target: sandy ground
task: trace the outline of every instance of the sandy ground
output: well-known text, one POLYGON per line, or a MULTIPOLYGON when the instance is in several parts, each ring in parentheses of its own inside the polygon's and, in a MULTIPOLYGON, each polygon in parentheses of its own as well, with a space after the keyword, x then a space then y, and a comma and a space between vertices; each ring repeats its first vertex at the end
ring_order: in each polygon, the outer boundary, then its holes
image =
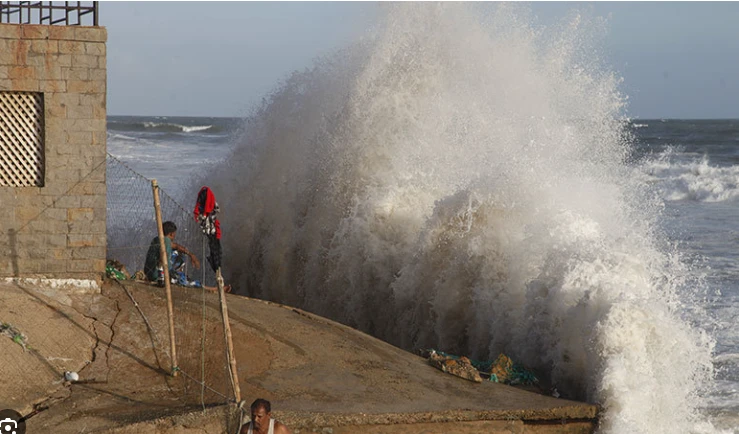
MULTIPOLYGON (((27 336, 27 350, 7 337, 0 337, 0 374, 3 380, 0 408, 12 408, 27 416, 28 433, 105 432, 236 432, 239 418, 230 384, 217 295, 193 289, 173 288, 178 375, 172 377, 165 290, 145 284, 106 281, 100 294, 77 294, 13 284, 0 284, 0 321, 10 323, 27 336), (81 377, 78 383, 63 382, 64 371, 77 371, 81 377)), ((229 294, 228 301, 242 399, 248 403, 259 397, 273 401, 273 415, 287 424, 295 433, 486 432, 592 432, 597 414, 596 406, 554 398, 491 382, 478 384, 446 374, 430 366, 426 360, 345 326, 290 307, 229 294)))

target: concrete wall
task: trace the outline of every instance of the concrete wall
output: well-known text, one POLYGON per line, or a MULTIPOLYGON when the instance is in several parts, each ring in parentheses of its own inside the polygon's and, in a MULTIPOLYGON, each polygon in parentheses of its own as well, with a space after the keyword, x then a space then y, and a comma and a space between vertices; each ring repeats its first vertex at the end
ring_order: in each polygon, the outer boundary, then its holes
POLYGON ((100 281, 105 269, 106 247, 106 186, 105 181, 106 139, 106 28, 99 27, 0 24, 0 91, 26 91, 43 93, 45 126, 45 174, 43 187, 16 187, 0 186, 0 277, 38 277, 52 279, 76 279, 100 281))
MULTIPOLYGON (((362 425, 307 427, 296 424, 286 424, 293 434, 447 434, 451 433, 458 434, 591 434, 595 432, 595 421, 554 421, 544 424, 528 424, 521 420, 474 420, 453 422, 362 425)), ((163 434, 230 433, 235 432, 239 422, 239 410, 230 405, 209 408, 205 411, 200 411, 130 424, 126 426, 113 428, 106 432, 118 434, 163 434)), ((275 419, 281 420, 279 412, 272 412, 275 419)), ((244 422, 249 420, 248 410, 244 422)))

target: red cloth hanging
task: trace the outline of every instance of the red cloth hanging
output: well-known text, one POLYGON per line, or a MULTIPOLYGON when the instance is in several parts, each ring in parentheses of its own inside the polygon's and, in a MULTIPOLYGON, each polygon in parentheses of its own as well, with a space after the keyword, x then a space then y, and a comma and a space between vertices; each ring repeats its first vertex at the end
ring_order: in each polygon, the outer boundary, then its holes
POLYGON ((207 258, 214 271, 220 268, 222 260, 222 248, 220 244, 221 232, 220 223, 215 215, 219 212, 219 207, 214 195, 207 186, 203 186, 198 194, 194 211, 194 217, 196 221, 200 225, 203 232, 207 237, 209 242, 209 255, 207 258))
POLYGON ((221 239, 221 234, 220 223, 215 216, 219 210, 219 206, 211 189, 204 185, 199 192, 194 210, 194 218, 201 226, 205 234, 208 235, 215 234, 217 239, 221 239))

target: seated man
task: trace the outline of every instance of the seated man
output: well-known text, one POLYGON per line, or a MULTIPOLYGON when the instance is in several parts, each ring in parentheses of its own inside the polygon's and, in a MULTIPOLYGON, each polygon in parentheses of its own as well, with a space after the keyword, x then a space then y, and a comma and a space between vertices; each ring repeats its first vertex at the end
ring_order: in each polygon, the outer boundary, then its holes
MULTIPOLYGON (((201 287, 211 291, 217 291, 215 287, 202 286, 200 282, 196 281, 191 281, 186 275, 184 271, 184 256, 188 256, 196 270, 201 266, 196 256, 183 246, 174 241, 177 229, 175 223, 171 221, 163 222, 163 229, 166 253, 168 258, 169 272, 171 282, 182 286, 201 287)), ((144 268, 144 272, 148 280, 153 281, 159 281, 160 251, 159 239, 157 235, 151 242, 146 257, 144 268)), ((224 287, 225 292, 230 292, 230 284, 224 287)))
POLYGON ((282 423, 271 418, 271 405, 269 401, 259 398, 254 401, 251 405, 251 421, 243 425, 239 434, 291 434, 290 430, 282 423))
MULTIPOLYGON (((171 221, 167 221, 162 224, 167 258, 171 260, 173 248, 189 256, 196 270, 200 265, 198 259, 184 247, 174 242, 177 229, 175 223, 171 221)), ((160 265, 160 245, 158 235, 152 239, 146 255, 144 268, 144 272, 148 280, 155 281, 159 280, 158 268, 160 265)))

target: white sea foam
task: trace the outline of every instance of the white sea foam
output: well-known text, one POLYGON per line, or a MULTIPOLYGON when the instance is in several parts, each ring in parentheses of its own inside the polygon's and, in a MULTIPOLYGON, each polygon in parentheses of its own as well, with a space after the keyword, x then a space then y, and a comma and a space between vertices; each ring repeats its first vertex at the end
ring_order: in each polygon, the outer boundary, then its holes
POLYGON ((212 128, 212 125, 207 125, 203 126, 181 126, 183 131, 186 132, 195 132, 208 130, 212 128))
POLYGON ((729 354, 724 354, 716 356, 714 359, 715 362, 720 363, 730 363, 739 366, 739 354, 733 353, 727 353, 729 354))
POLYGON ((502 352, 547 374, 565 396, 600 403, 605 410, 600 431, 608 433, 710 432, 712 428, 695 408, 703 386, 711 384, 711 338, 682 319, 684 302, 692 301, 687 272, 677 253, 661 240, 656 224, 662 204, 646 182, 623 163, 628 155, 628 131, 620 119, 625 98, 617 91, 620 80, 598 61, 598 39, 604 32, 603 22, 576 14, 552 29, 535 28, 521 7, 502 4, 485 16, 460 4, 391 4, 375 35, 329 58, 319 59, 314 69, 290 77, 245 124, 246 134, 230 158, 205 181, 216 191, 229 232, 224 259, 232 281, 248 294, 296 305, 347 323, 405 348, 433 347, 478 358, 491 358, 502 352))
POLYGON ((706 156, 689 162, 676 160, 674 149, 669 149, 656 157, 644 163, 641 170, 657 184, 663 198, 668 201, 687 200, 706 202, 721 202, 736 199, 739 195, 739 166, 733 166, 721 167, 711 164, 706 156))
POLYGON ((108 133, 106 138, 110 141, 111 140, 133 141, 137 141, 138 139, 134 137, 128 136, 123 134, 113 133, 108 133))
POLYGON ((172 123, 143 122, 145 128, 154 130, 165 131, 179 131, 187 133, 194 132, 203 131, 211 129, 214 126, 210 125, 188 126, 172 123))

